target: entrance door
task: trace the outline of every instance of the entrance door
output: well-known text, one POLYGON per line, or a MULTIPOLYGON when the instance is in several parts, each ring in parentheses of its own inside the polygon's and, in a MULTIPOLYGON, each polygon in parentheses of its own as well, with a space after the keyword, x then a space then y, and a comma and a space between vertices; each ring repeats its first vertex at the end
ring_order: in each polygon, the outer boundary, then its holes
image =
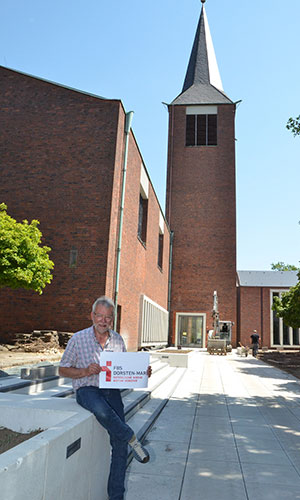
POLYGON ((204 326, 205 315, 193 313, 194 314, 182 313, 177 313, 177 322, 176 333, 177 345, 185 346, 190 347, 203 347, 204 341, 204 326))

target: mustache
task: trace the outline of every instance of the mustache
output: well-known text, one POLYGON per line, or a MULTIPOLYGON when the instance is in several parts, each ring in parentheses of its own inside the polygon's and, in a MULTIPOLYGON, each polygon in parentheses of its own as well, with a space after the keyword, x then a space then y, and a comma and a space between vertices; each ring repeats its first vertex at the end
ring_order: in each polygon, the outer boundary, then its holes
MULTIPOLYGON (((110 326, 107 324, 106 324, 100 328, 106 328, 107 332, 108 331, 110 330, 110 326)), ((93 326, 96 330, 97 328, 98 326, 99 328, 99 324, 98 324, 94 322, 93 321, 93 326)))

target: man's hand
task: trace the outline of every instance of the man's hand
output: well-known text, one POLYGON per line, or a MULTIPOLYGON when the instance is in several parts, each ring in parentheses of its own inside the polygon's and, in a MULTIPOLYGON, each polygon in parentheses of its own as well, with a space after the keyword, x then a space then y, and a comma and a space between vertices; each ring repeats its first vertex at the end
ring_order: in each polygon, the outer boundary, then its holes
POLYGON ((91 363, 85 370, 86 370, 86 376, 98 375, 101 371, 102 369, 99 364, 95 363, 91 363))
POLYGON ((150 378, 152 374, 152 368, 149 364, 147 371, 147 375, 149 379, 150 378))

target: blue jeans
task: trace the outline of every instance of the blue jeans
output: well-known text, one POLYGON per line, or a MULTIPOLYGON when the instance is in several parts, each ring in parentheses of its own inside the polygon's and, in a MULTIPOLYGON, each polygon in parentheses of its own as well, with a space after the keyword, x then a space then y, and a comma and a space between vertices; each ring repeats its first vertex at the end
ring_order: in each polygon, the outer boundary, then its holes
POLYGON ((258 352, 259 346, 259 344, 257 343, 253 343, 251 347, 252 347, 252 353, 253 357, 256 357, 258 352))
POLYGON ((110 472, 108 482, 108 490, 109 500, 123 500, 125 490, 124 485, 127 461, 128 447, 128 442, 133 437, 134 431, 125 423, 124 408, 119 389, 102 389, 92 386, 80 387, 76 392, 76 398, 78 403, 83 407, 93 413, 101 425, 108 431, 110 438, 110 443, 112 448, 110 472))

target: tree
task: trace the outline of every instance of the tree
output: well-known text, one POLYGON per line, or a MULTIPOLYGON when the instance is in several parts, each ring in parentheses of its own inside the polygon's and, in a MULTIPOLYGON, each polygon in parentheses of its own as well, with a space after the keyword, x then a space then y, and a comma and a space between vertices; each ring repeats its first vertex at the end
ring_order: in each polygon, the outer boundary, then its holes
POLYGON ((295 138, 298 135, 300 135, 300 115, 293 119, 294 118, 290 117, 286 125, 286 128, 292 132, 295 138))
POLYGON ((281 298, 277 297, 274 297, 274 303, 273 301, 272 309, 276 312, 277 316, 282 317, 285 324, 294 328, 300 328, 300 270, 297 275, 299 280, 299 282, 287 292, 282 293, 281 298))
POLYGON ((276 262, 278 263, 273 263, 271 264, 271 268, 272 270, 281 271, 295 271, 300 270, 299 268, 295 266, 290 264, 286 264, 283 262, 276 262))
POLYGON ((51 269, 53 269, 54 264, 50 259, 48 254, 51 250, 48 246, 40 246, 42 235, 41 231, 38 229, 39 221, 33 219, 30 225, 26 219, 20 223, 7 214, 7 207, 3 202, 0 205, 0 287, 19 288, 23 288, 33 290, 41 294, 43 289, 52 279, 51 269))

